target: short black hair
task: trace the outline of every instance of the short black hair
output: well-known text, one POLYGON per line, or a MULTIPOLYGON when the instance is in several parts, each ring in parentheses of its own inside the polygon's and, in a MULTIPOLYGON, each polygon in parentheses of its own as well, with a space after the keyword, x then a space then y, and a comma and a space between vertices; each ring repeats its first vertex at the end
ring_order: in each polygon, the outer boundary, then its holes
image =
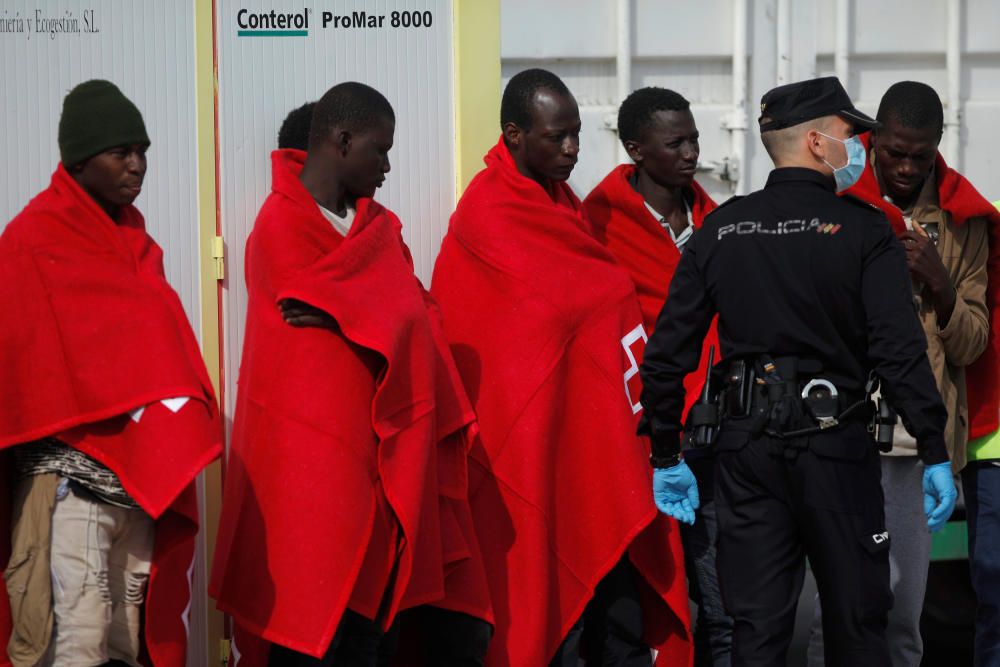
POLYGON ((279 149, 296 149, 304 151, 308 148, 309 135, 314 109, 316 102, 309 102, 288 113, 279 130, 277 140, 279 149))
POLYGON ((930 85, 914 81, 902 81, 892 85, 882 97, 876 117, 883 124, 891 120, 907 128, 916 129, 933 129, 940 135, 943 131, 943 105, 937 93, 930 85))
POLYGON ((643 131, 650 123, 654 114, 661 111, 686 111, 690 109, 690 104, 688 100, 675 91, 658 87, 646 87, 634 91, 624 100, 619 109, 618 116, 618 128, 619 138, 622 142, 629 141, 638 141, 643 131))
POLYGON ((376 89, 358 82, 345 82, 332 87, 321 97, 314 108, 309 135, 309 147, 319 146, 327 137, 331 129, 337 127, 353 132, 363 131, 375 127, 377 123, 385 119, 395 122, 395 114, 389 101, 376 89))
POLYGON ((505 88, 502 97, 500 114, 501 128, 509 122, 513 123, 523 130, 530 130, 532 111, 535 95, 540 91, 545 90, 558 94, 573 97, 563 81, 555 74, 547 70, 536 68, 521 71, 512 77, 505 88))

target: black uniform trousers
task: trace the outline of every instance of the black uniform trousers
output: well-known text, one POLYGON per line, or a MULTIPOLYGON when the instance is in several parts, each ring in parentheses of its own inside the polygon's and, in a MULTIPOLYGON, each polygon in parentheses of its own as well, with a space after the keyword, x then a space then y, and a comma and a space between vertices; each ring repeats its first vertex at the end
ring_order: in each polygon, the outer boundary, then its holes
POLYGON ((885 532, 879 454, 863 423, 852 422, 796 442, 751 435, 737 419, 725 422, 717 444, 716 496, 719 530, 717 563, 724 605, 734 620, 732 658, 734 667, 784 667, 793 632, 796 605, 803 583, 806 556, 811 564, 822 604, 826 667, 886 667, 890 665, 885 633, 892 597, 889 586, 888 536, 885 532))

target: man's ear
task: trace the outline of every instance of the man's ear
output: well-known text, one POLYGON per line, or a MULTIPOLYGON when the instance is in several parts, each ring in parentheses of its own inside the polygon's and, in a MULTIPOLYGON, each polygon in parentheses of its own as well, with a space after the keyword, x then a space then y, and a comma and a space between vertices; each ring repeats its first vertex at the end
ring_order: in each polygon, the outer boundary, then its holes
POLYGON ((825 160, 826 156, 826 148, 821 140, 822 136, 819 130, 811 129, 806 132, 805 139, 809 150, 813 156, 820 160, 825 160))
POLYGON ((351 147, 353 138, 350 131, 342 129, 334 130, 333 138, 333 142, 341 156, 346 156, 351 147))
POLYGON ((638 142, 631 140, 626 140, 623 144, 626 151, 630 158, 637 164, 641 163, 643 159, 643 156, 638 142))
POLYGON ((523 139, 523 130, 513 122, 509 121, 503 125, 502 129, 505 142, 509 149, 519 147, 523 139))

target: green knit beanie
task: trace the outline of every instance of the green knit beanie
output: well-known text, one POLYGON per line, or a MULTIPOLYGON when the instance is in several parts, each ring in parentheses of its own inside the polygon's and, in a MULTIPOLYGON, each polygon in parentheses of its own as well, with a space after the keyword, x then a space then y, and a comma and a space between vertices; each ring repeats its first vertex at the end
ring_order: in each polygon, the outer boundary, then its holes
POLYGON ((140 111, 113 83, 102 80, 90 80, 76 86, 65 97, 58 129, 58 140, 61 160, 64 166, 69 167, 79 163, 94 155, 113 147, 125 145, 150 143, 140 111))

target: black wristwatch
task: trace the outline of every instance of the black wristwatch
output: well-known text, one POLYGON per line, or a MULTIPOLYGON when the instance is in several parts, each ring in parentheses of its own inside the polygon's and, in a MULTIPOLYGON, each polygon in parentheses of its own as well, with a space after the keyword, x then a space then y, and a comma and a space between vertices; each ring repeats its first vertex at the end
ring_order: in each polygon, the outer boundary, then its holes
POLYGON ((664 456, 650 455, 650 463, 652 467, 660 469, 670 468, 679 464, 682 460, 681 454, 679 452, 672 455, 664 456))

